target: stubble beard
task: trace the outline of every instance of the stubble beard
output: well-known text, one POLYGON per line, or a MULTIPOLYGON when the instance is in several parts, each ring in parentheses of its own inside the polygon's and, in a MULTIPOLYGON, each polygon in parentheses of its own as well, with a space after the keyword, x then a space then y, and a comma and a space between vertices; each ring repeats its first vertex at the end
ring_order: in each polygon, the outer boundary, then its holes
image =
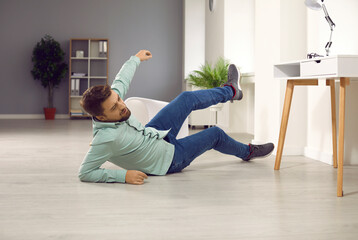
POLYGON ((124 121, 128 120, 131 115, 131 111, 127 108, 127 112, 126 116, 122 117, 122 120, 121 118, 120 122, 124 122, 124 121))

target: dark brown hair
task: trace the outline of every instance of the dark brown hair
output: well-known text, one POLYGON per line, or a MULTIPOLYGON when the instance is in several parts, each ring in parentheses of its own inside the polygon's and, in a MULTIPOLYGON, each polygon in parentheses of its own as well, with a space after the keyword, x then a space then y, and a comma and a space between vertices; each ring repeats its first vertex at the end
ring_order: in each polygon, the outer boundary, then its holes
POLYGON ((111 94, 111 88, 107 85, 97 85, 99 86, 95 86, 91 87, 85 91, 80 102, 81 105, 86 112, 93 116, 101 116, 103 115, 103 111, 102 104, 111 94))

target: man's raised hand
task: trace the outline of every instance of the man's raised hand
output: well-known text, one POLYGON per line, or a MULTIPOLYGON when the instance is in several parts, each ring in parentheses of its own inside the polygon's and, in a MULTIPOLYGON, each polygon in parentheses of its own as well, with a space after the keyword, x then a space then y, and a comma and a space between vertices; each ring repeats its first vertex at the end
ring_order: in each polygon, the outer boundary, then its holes
POLYGON ((145 61, 153 57, 152 56, 152 55, 150 51, 146 50, 141 50, 134 56, 137 56, 140 60, 141 61, 145 61))
POLYGON ((140 171, 132 170, 128 170, 125 177, 125 182, 127 183, 139 185, 144 183, 144 179, 146 179, 149 177, 146 174, 140 171))

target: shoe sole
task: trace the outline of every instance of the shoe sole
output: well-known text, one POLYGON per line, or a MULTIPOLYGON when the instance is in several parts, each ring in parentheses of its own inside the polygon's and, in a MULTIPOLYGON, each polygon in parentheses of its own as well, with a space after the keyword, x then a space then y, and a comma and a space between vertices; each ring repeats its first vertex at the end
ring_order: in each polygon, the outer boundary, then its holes
POLYGON ((232 63, 229 67, 228 72, 228 82, 232 82, 232 80, 235 81, 234 79, 237 79, 238 81, 239 77, 239 73, 236 66, 233 64, 232 63), (232 70, 231 72, 230 69, 234 69, 237 71, 232 70))

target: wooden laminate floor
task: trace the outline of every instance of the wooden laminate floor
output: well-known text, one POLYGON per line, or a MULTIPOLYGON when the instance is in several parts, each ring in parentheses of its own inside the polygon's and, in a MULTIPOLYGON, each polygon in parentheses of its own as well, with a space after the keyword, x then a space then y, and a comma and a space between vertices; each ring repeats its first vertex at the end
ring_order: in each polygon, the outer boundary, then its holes
MULTIPOLYGON (((102 239, 228 239, 358 239, 358 166, 344 166, 344 198, 336 198, 336 169, 326 164, 303 157, 283 157, 280 171, 273 171, 274 156, 246 163, 234 157, 210 151, 202 155, 181 173, 159 177, 150 176, 144 185, 83 183, 78 180, 77 171, 91 140, 91 122, 87 120, 0 120, 0 240, 19 239, 102 239)), ((233 138, 246 142, 250 141, 250 136, 237 134, 233 138)), ((104 164, 109 168, 117 168, 113 165, 104 164)))

